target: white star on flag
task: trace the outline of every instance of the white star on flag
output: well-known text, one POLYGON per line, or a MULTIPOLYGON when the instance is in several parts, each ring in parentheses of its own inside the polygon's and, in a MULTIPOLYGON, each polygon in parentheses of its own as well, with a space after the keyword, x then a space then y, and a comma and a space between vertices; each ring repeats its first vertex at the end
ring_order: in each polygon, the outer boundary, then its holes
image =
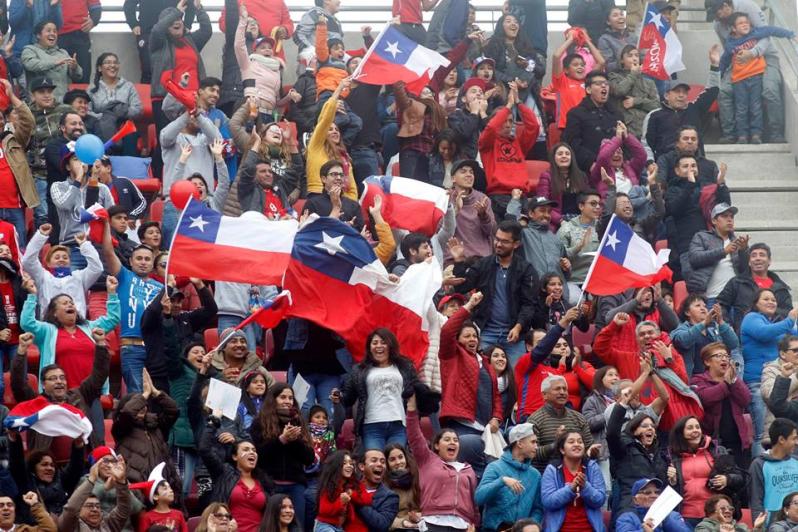
POLYGON ((341 235, 337 237, 332 237, 325 232, 322 231, 323 241, 318 243, 314 245, 314 247, 325 250, 331 255, 335 256, 334 255, 339 252, 345 254, 348 252, 340 245, 345 235, 341 235))
POLYGON ((389 42, 387 46, 384 51, 385 51, 392 54, 393 58, 395 59, 397 55, 398 54, 402 53, 398 46, 398 42, 399 41, 391 43, 389 42))
POLYGON ((197 217, 193 217, 189 216, 191 220, 191 224, 190 224, 189 228, 198 228, 202 232, 204 232, 204 226, 211 222, 204 221, 202 215, 197 217))
POLYGON ((608 234, 607 245, 611 247, 612 247, 613 251, 616 251, 616 245, 620 243, 620 239, 619 241, 616 236, 616 232, 613 232, 608 234))
POLYGON ((662 15, 658 13, 658 14, 652 16, 651 21, 652 22, 654 23, 657 28, 658 29, 662 28, 664 25, 662 21, 662 15))

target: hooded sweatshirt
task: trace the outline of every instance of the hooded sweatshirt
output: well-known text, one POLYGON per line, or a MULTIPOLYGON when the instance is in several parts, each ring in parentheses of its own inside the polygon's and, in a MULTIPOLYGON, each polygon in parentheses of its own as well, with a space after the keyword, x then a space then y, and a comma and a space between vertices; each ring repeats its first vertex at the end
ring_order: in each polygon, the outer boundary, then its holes
POLYGON ((778 511, 785 496, 795 491, 796 479, 798 479, 798 459, 791 456, 781 459, 774 458, 768 450, 753 460, 749 470, 751 478, 750 495, 750 504, 752 516, 752 520, 756 520, 759 514, 765 511, 773 513, 778 511))
POLYGON ((254 94, 258 99, 259 107, 270 111, 274 109, 279 96, 281 85, 281 75, 282 61, 276 58, 263 56, 255 53, 249 54, 247 50, 246 29, 246 19, 240 19, 235 34, 235 54, 241 73, 245 96, 249 96, 254 88, 254 94))
POLYGON ((484 165, 487 179, 487 191, 488 195, 505 194, 510 194, 514 188, 520 189, 527 193, 531 192, 527 179, 525 160, 526 154, 536 142, 540 131, 540 125, 533 111, 521 103, 517 108, 522 120, 522 125, 518 127, 514 136, 510 138, 499 134, 510 114, 510 109, 503 107, 495 113, 480 136, 478 145, 481 158, 484 165))

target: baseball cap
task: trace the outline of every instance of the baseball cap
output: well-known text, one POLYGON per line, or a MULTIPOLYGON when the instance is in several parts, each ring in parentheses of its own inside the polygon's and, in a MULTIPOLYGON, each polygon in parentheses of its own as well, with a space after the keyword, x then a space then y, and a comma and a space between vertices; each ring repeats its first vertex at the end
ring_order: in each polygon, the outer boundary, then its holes
POLYGON ((92 451, 89 456, 89 461, 92 465, 101 459, 106 456, 111 456, 115 459, 117 455, 113 449, 107 446, 99 446, 92 451))
POLYGON ((711 218, 713 219, 721 214, 731 211, 732 214, 735 215, 738 213, 738 209, 724 202, 716 204, 713 208, 711 212, 711 218))
POLYGON ((467 166, 471 168, 475 173, 478 169, 482 169, 478 161, 471 159, 460 159, 462 160, 455 161, 452 166, 451 170, 451 174, 455 173, 462 167, 467 166))
POLYGON ((34 92, 41 89, 48 88, 52 89, 56 88, 56 84, 50 78, 46 77, 42 77, 33 80, 30 85, 30 91, 34 92))
POLYGON ((513 427, 510 431, 508 437, 508 443, 511 445, 516 442, 520 440, 530 436, 535 435, 534 425, 531 423, 522 423, 513 427))
POLYGON ((466 300, 464 295, 457 293, 444 296, 439 302, 437 307, 439 311, 443 310, 448 303, 453 300, 459 301, 461 305, 465 304, 466 300))
POLYGON ((657 478, 644 478, 636 481, 633 485, 631 492, 632 497, 636 496, 638 492, 649 484, 653 484, 662 490, 663 486, 663 482, 657 478))
POLYGON ((667 92, 679 88, 683 88, 689 91, 690 87, 687 83, 677 80, 668 80, 665 84, 665 92, 667 92))
POLYGON ((475 70, 483 63, 489 63, 495 68, 496 63, 494 59, 486 56, 478 56, 480 57, 475 58, 472 65, 472 69, 475 70))
POLYGON ((527 208, 529 211, 533 210, 538 207, 543 206, 550 206, 555 207, 559 205, 556 201, 549 199, 544 196, 538 196, 532 198, 528 201, 527 208))
POLYGON ((668 10, 672 10, 676 9, 676 6, 672 5, 666 0, 656 0, 653 4, 659 13, 661 13, 668 10))
POLYGON ((268 36, 263 36, 254 40, 252 47, 253 52, 259 46, 264 42, 270 44, 273 49, 275 47, 276 41, 272 37, 268 36))

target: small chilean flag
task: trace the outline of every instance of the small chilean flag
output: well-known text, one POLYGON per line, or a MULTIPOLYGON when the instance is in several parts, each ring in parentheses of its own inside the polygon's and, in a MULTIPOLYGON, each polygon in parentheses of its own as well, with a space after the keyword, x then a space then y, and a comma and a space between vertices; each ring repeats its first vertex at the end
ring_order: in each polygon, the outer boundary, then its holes
POLYGON ((646 7, 645 18, 639 39, 638 48, 642 50, 647 50, 642 67, 642 73, 660 80, 670 79, 672 74, 686 69, 682 59, 683 48, 678 36, 667 20, 657 9, 653 4, 649 3, 646 7))
POLYGON ((20 430, 33 429, 41 434, 52 437, 64 436, 72 438, 82 437, 86 443, 93 429, 91 422, 80 409, 66 403, 54 404, 45 397, 41 395, 34 399, 17 404, 9 413, 3 422, 6 428, 20 430))
POLYGON ((86 209, 81 208, 79 218, 80 223, 88 223, 89 227, 88 235, 90 240, 98 244, 102 244, 104 229, 104 225, 102 221, 109 218, 107 210, 98 203, 95 204, 86 209))
POLYGON ((267 330, 276 327, 286 315, 288 310, 292 304, 291 292, 284 290, 268 301, 260 308, 254 312, 238 325, 235 328, 240 330, 253 322, 257 323, 267 330))
POLYGON ((430 237, 437 232, 440 221, 445 214, 449 201, 449 196, 445 189, 420 181, 401 177, 381 176, 371 176, 364 181, 364 189, 360 201, 365 219, 368 214, 368 207, 373 205, 375 196, 382 196, 383 202, 382 214, 386 222, 393 228, 403 229, 413 232, 421 232, 430 237))
POLYGON ((168 271, 172 274, 205 279, 263 285, 280 285, 289 260, 298 225, 296 220, 271 221, 256 211, 247 211, 239 217, 224 216, 192 198, 181 214, 169 253, 168 271))
POLYGON ((635 233, 630 226, 623 222, 613 214, 589 270, 582 289, 591 294, 601 296, 617 294, 629 288, 646 287, 663 280, 670 280, 673 274, 667 265, 670 249, 662 249, 657 255, 649 243, 635 233))

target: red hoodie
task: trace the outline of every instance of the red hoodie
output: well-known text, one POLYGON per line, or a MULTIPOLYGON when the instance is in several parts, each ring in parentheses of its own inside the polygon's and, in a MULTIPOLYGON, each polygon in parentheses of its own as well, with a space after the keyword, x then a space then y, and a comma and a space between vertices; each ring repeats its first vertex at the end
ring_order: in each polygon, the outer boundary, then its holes
POLYGON ((487 195, 505 194, 509 195, 515 187, 528 193, 525 159, 526 154, 536 142, 540 131, 540 125, 533 111, 520 103, 517 107, 522 119, 522 124, 516 126, 516 136, 512 139, 498 135, 511 112, 509 108, 503 107, 498 110, 490 120, 480 136, 478 145, 487 180, 487 195))
MULTIPOLYGON (((350 502, 344 505, 339 497, 343 489, 338 489, 334 498, 331 500, 325 490, 320 492, 318 513, 316 518, 320 521, 342 529, 346 532, 368 532, 368 526, 364 523, 355 510, 355 506, 367 506, 372 503, 373 495, 366 490, 364 483, 358 482, 356 489, 352 490, 350 502)), ((319 490, 323 490, 322 486, 319 490)))

